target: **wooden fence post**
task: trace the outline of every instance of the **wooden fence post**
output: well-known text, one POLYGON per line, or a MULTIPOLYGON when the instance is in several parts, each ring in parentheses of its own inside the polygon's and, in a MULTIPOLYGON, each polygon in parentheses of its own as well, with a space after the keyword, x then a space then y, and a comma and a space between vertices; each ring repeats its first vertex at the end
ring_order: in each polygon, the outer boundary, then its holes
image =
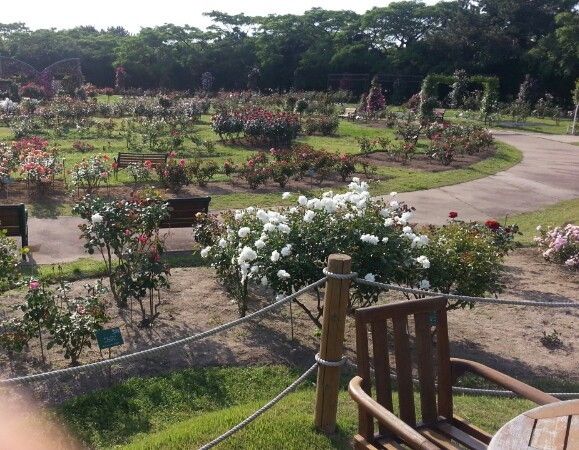
MULTIPOLYGON (((328 277, 326 284, 321 339, 319 355, 322 360, 336 362, 342 360, 346 310, 349 302, 349 292, 351 279, 340 279, 328 277)), ((316 399, 315 424, 316 428, 325 433, 331 433, 335 432, 341 366, 333 367, 320 364, 318 368, 316 399)), ((351 274, 351 257, 343 254, 331 254, 328 259, 327 271, 338 274, 351 274)))

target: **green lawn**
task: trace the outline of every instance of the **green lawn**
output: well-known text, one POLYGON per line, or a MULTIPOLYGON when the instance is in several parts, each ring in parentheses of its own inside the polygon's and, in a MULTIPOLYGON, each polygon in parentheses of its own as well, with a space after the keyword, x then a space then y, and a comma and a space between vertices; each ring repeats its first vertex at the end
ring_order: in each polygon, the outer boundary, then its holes
MULTIPOLYGON (((507 129, 511 129, 527 131, 550 134, 567 134, 569 126, 573 123, 570 119, 563 119, 556 121, 550 118, 543 118, 529 117, 523 122, 516 123, 511 116, 505 115, 500 115, 497 122, 492 124, 491 128, 507 129)), ((477 115, 477 112, 467 112, 465 117, 460 117, 466 113, 460 110, 447 109, 445 115, 445 119, 456 122, 482 123, 477 119, 473 117, 477 115)))
MULTIPOLYGON (((147 378, 133 378, 114 387, 89 394, 67 402, 56 409, 56 414, 78 436, 91 446, 103 448, 150 449, 185 449, 196 448, 219 435, 246 417, 279 392, 299 375, 297 371, 281 366, 190 369, 159 377, 147 378)), ((294 393, 285 398, 272 409, 218 448, 280 448, 280 442, 286 449, 348 449, 350 436, 355 432, 357 420, 356 407, 345 390, 348 376, 343 378, 343 385, 339 397, 337 434, 329 437, 316 432, 313 427, 315 389, 313 377, 294 393)), ((455 399, 457 413, 490 432, 494 432, 511 418, 532 407, 532 403, 524 400, 458 395, 455 399)))
POLYGON ((533 239, 537 234, 536 228, 539 224, 545 229, 552 227, 564 225, 570 223, 579 224, 579 198, 561 202, 536 211, 510 216, 507 223, 515 223, 519 226, 523 236, 519 236, 517 240, 524 245, 533 245, 533 239))
MULTIPOLYGON (((523 156, 517 149, 498 143, 498 151, 494 156, 466 168, 435 173, 403 167, 379 166, 377 173, 385 180, 375 184, 372 189, 373 194, 383 194, 394 190, 401 192, 425 189, 459 183, 487 176, 506 169, 518 163, 523 156)), ((125 140, 117 130, 110 138, 98 138, 94 136, 81 139, 74 131, 65 137, 54 138, 49 134, 45 135, 51 143, 57 145, 61 156, 65 158, 65 166, 68 170, 82 159, 102 152, 113 158, 121 151, 127 151, 125 140), (96 148, 93 152, 83 153, 74 150, 72 146, 77 139, 89 142, 96 148)), ((301 136, 297 141, 336 152, 354 154, 359 153, 358 137, 366 137, 372 139, 383 137, 394 139, 394 130, 368 126, 370 125, 341 120, 337 135, 333 137, 315 136, 301 136)), ((242 163, 256 151, 231 142, 221 142, 210 128, 210 115, 204 115, 196 128, 199 137, 216 142, 215 154, 209 157, 221 165, 227 159, 231 159, 237 163, 242 163)), ((282 204, 280 194, 237 193, 213 195, 212 208, 217 209, 245 207, 250 205, 273 206, 282 204)), ((48 207, 42 202, 30 202, 31 215, 38 216, 70 215, 70 204, 48 207)), ((126 171, 120 171, 117 178, 111 177, 110 185, 130 184, 132 180, 126 171)), ((193 144, 187 142, 181 156, 187 158, 193 156, 193 144)), ((0 140, 10 140, 12 135, 9 129, 0 127, 0 140)), ((321 190, 313 183, 312 188, 304 193, 313 195, 321 190)), ((427 142, 421 140, 418 144, 418 151, 424 151, 427 142)), ((213 181, 227 181, 225 174, 218 174, 213 181)), ((287 189, 292 190, 291 182, 287 189)), ((120 123, 121 119, 112 119, 120 123)), ((108 101, 104 98, 98 101, 108 101)), ((57 177, 62 179, 63 175, 57 177)))

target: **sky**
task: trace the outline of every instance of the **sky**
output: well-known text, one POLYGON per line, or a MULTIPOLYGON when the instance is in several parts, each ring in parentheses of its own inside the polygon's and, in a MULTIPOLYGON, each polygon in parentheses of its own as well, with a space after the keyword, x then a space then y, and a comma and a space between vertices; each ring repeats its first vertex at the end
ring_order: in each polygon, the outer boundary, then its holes
MULTIPOLYGON (((99 29, 111 26, 123 26, 131 32, 136 32, 142 27, 161 25, 165 23, 171 23, 179 25, 188 25, 205 28, 211 21, 201 13, 212 10, 226 12, 230 14, 244 13, 248 15, 286 14, 299 14, 313 7, 336 10, 347 9, 361 13, 375 6, 385 6, 393 0, 291 0, 287 1, 263 0, 244 1, 240 0, 211 0, 207 1, 187 0, 38 0, 0 0, 0 23, 23 22, 31 29, 46 28, 70 28, 81 25, 92 25, 99 29)), ((436 0, 425 0, 431 5, 436 0)))

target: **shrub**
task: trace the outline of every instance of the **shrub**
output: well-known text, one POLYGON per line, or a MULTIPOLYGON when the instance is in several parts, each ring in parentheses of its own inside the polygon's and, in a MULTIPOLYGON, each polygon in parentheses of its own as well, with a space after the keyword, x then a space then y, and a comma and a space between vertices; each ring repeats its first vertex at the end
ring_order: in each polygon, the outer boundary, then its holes
POLYGON ((156 166, 156 169, 160 180, 163 185, 164 186, 173 192, 178 193, 183 187, 190 184, 190 180, 185 160, 181 158, 178 162, 174 157, 170 157, 165 164, 156 166))
POLYGON ((385 98, 382 92, 382 88, 376 75, 372 80, 370 90, 366 99, 366 110, 369 115, 373 116, 379 111, 383 110, 386 104, 385 98))
POLYGON ((41 86, 35 83, 30 82, 22 85, 19 91, 20 96, 35 99, 42 100, 48 96, 46 90, 41 86))
POLYGON ((102 286, 102 281, 98 281, 93 285, 85 285, 86 294, 69 298, 70 287, 66 283, 62 284, 56 297, 60 306, 55 308, 53 317, 47 327, 51 335, 46 349, 50 350, 55 344, 63 348, 65 359, 70 359, 73 366, 78 365, 80 356, 83 350, 92 346, 91 340, 95 339, 95 332, 102 328, 102 324, 106 321, 105 308, 102 297, 108 290, 102 286))
POLYGON ((95 150, 95 147, 91 143, 77 140, 73 144, 73 149, 79 152, 84 153, 91 152, 95 150))
POLYGON ((28 182, 34 184, 38 190, 43 187, 47 188, 49 184, 53 181, 54 176, 61 171, 62 167, 61 162, 57 158, 54 152, 46 150, 46 145, 33 145, 22 150, 19 157, 20 163, 20 173, 25 176, 28 182))
POLYGON ((18 158, 16 153, 10 145, 4 143, 0 143, 0 190, 4 190, 10 178, 11 174, 16 168, 18 164, 18 158))
MULTIPOLYGON (((484 296, 487 292, 492 293, 499 292, 501 288, 500 279, 502 271, 502 258, 513 246, 514 235, 519 231, 517 227, 503 227, 497 223, 490 226, 474 222, 468 223, 452 218, 448 224, 441 227, 430 227, 427 233, 429 240, 429 245, 425 247, 424 253, 431 263, 427 273, 427 278, 430 283, 430 287, 441 292, 455 292, 470 296, 484 296)), ((456 307, 473 306, 467 302, 459 301, 452 305, 456 307)))
POLYGON ((358 142, 359 146, 360 152, 362 155, 366 155, 371 153, 376 150, 375 149, 376 142, 366 137, 357 137, 356 140, 358 142))
POLYGON ((75 164, 71 170, 71 181, 73 185, 80 189, 84 189, 87 193, 91 193, 98 189, 101 183, 107 183, 111 170, 111 165, 109 162, 110 158, 106 155, 96 155, 86 159, 83 158, 80 162, 75 164))
POLYGON ((2 230, 2 225, 0 222, 0 293, 4 292, 14 287, 19 279, 19 257, 17 247, 15 241, 7 237, 6 230, 2 230))
POLYGON ((355 173, 356 167, 355 168, 356 161, 356 157, 352 155, 342 154, 337 158, 336 165, 336 169, 341 178, 344 183, 347 179, 355 173))
POLYGON ((303 127, 306 134, 309 135, 317 134, 318 133, 325 136, 335 135, 339 126, 339 120, 337 116, 308 116, 304 121, 303 127))
POLYGON ((569 224, 563 227, 558 227, 551 229, 543 230, 540 226, 536 228, 540 235, 535 237, 535 241, 540 249, 543 251, 543 256, 546 260, 561 264, 573 269, 579 269, 579 225, 569 224))
POLYGON ((225 175, 231 178, 235 173, 239 170, 237 166, 233 161, 232 159, 228 159, 223 163, 223 168, 225 175))
POLYGON ((422 127, 415 119, 413 115, 409 114, 403 119, 398 121, 396 132, 397 136, 401 138, 406 143, 411 143, 415 145, 417 144, 422 128, 422 127))
POLYGON ((136 195, 128 199, 109 201, 96 197, 87 196, 73 207, 73 212, 88 222, 79 225, 81 236, 85 241, 85 248, 89 254, 100 253, 105 264, 110 283, 111 291, 116 301, 119 306, 126 306, 128 299, 132 297, 134 285, 123 284, 123 278, 132 275, 128 268, 137 266, 132 259, 134 253, 152 252, 154 243, 156 253, 161 254, 158 247, 162 242, 159 238, 159 224, 168 216, 167 205, 157 197, 151 196, 143 197, 136 195))
POLYGON ((198 159, 192 162, 189 167, 189 171, 191 175, 196 181, 199 186, 203 187, 207 186, 207 184, 214 176, 218 172, 219 168, 217 164, 213 161, 202 161, 198 159))
POLYGON ((221 139, 225 138, 230 139, 234 136, 238 137, 243 131, 243 120, 241 116, 237 114, 231 114, 222 112, 215 114, 212 118, 212 128, 214 132, 218 134, 221 139))
POLYGON ((149 160, 147 160, 142 163, 136 163, 138 162, 130 163, 126 168, 127 171, 133 179, 135 185, 137 184, 146 182, 150 180, 152 172, 154 169, 152 162, 149 160))
MULTIPOLYGON (((215 244, 202 250, 202 256, 209 258, 219 277, 237 302, 241 316, 247 311, 249 281, 270 285, 281 297, 321 278, 325 259, 332 253, 347 253, 353 257, 353 270, 379 281, 404 283, 410 272, 424 272, 426 263, 423 259, 417 260, 426 241, 421 237, 414 234, 408 222, 412 214, 406 206, 393 200, 389 205, 370 199, 366 184, 355 178, 347 193, 335 195, 327 193, 320 198, 308 199, 301 195, 296 206, 275 211, 267 211, 251 208, 224 215, 224 228, 214 239, 215 244)), ((355 284, 350 308, 370 304, 377 299, 377 291, 355 284)), ((318 324, 323 309, 320 303, 314 311, 296 300, 313 321, 318 324)))

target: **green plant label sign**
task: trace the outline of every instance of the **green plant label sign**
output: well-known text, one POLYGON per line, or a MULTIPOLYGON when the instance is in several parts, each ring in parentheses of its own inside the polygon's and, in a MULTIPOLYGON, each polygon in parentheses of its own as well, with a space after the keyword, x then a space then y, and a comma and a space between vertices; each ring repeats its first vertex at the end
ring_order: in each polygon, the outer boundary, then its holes
POLYGON ((124 343, 120 328, 117 327, 109 329, 104 329, 96 331, 96 336, 98 345, 101 350, 117 346, 123 345, 124 343))

